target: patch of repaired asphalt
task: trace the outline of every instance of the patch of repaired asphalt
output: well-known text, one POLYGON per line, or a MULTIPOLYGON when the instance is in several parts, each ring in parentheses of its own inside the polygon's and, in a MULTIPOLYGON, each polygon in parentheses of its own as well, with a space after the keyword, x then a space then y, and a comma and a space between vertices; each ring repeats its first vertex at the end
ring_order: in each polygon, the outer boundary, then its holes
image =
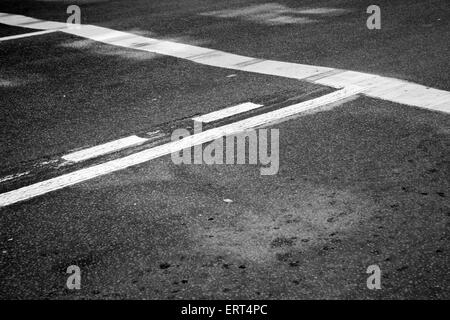
MULTIPOLYGON (((362 194, 358 195, 344 190, 330 189, 307 183, 302 184, 285 182, 282 190, 264 190, 263 186, 253 184, 252 192, 248 191, 247 196, 238 196, 230 206, 227 212, 217 212, 214 224, 203 226, 192 235, 199 240, 199 248, 212 253, 216 252, 263 264, 268 264, 279 261, 283 262, 288 260, 286 253, 293 250, 300 252, 321 245, 325 246, 328 235, 346 231, 362 223, 368 212, 376 211, 376 206, 362 194), (255 192, 263 189, 262 193, 255 192)), ((288 263, 295 264, 295 260, 288 263)))

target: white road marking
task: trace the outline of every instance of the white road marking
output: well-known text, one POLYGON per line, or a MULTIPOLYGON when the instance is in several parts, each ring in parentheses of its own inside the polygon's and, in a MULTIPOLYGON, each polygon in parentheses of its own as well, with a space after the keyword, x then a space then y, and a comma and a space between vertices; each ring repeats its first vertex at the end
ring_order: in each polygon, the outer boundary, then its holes
POLYGON ((19 15, 0 13, 0 23, 16 26, 27 27, 38 29, 51 29, 60 28, 62 32, 117 46, 135 49, 179 58, 210 66, 297 79, 302 79, 309 82, 326 85, 336 88, 342 88, 349 84, 357 85, 366 88, 365 94, 371 97, 432 110, 450 113, 450 92, 432 88, 399 79, 358 72, 343 70, 337 74, 333 73, 338 69, 270 60, 263 60, 196 46, 149 38, 93 25, 82 25, 78 28, 68 28, 65 23, 45 21, 19 15), (397 88, 404 87, 403 91, 397 88))
POLYGON ((450 113, 450 93, 443 90, 438 90, 408 82, 386 77, 358 72, 350 71, 345 71, 316 80, 315 83, 334 87, 340 85, 357 85, 366 88, 365 95, 375 98, 380 98, 402 104, 420 107, 450 113))
POLYGON ((45 30, 28 33, 15 35, 11 36, 4 37, 0 38, 0 42, 17 39, 35 36, 51 33, 58 31, 60 30, 56 30, 52 29, 54 30, 45 30))
POLYGON ((246 130, 263 126, 286 119, 300 113, 327 105, 342 101, 350 97, 361 93, 364 89, 354 86, 348 87, 314 99, 289 106, 270 112, 245 119, 240 121, 215 128, 189 136, 177 141, 173 141, 162 145, 147 149, 131 155, 79 170, 14 190, 0 194, 0 208, 35 197, 79 183, 133 166, 188 148, 208 142, 225 136, 237 134, 246 130))
POLYGON ((59 22, 47 21, 21 15, 12 14, 6 13, 0 13, 0 22, 4 24, 20 27, 29 28, 40 30, 61 29, 66 28, 68 24, 59 22))
POLYGON ((0 178, 0 183, 1 183, 12 180, 16 179, 20 177, 28 175, 31 172, 29 171, 25 172, 19 173, 16 174, 13 174, 0 178))
POLYGON ((241 104, 223 109, 213 112, 199 116, 193 118, 194 121, 200 122, 207 123, 215 121, 229 117, 252 110, 262 107, 263 105, 251 103, 252 102, 247 102, 241 104))
POLYGON ((148 139, 139 137, 135 135, 123 138, 103 144, 99 145, 89 148, 81 150, 62 156, 62 159, 76 163, 114 152, 125 149, 130 147, 139 145, 149 140, 148 139))

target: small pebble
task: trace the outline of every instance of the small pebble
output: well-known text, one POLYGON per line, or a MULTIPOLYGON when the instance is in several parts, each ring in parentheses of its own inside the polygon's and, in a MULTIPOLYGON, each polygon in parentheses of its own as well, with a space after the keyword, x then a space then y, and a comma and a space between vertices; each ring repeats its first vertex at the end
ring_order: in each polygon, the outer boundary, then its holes
POLYGON ((166 263, 162 263, 159 265, 160 269, 166 269, 170 267, 171 265, 170 264, 165 262, 166 263))

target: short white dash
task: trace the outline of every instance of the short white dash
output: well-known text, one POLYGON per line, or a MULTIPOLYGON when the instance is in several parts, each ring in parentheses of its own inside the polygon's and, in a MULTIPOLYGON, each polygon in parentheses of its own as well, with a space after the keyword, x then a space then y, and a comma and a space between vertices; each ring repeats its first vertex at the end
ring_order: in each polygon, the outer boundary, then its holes
POLYGON ((75 162, 79 162, 94 158, 103 155, 141 144, 147 141, 149 139, 139 137, 135 135, 120 139, 103 144, 89 148, 77 151, 63 156, 62 158, 67 161, 75 162))
POLYGON ((252 110, 262 107, 263 105, 251 103, 252 102, 247 102, 238 105, 223 109, 214 112, 199 116, 193 118, 194 121, 200 122, 207 123, 215 121, 229 117, 252 110))

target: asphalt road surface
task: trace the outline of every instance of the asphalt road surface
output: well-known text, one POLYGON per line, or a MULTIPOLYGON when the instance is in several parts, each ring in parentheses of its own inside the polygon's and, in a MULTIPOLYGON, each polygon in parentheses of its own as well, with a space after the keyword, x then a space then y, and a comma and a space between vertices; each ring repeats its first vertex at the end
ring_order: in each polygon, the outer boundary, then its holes
POLYGON ((450 127, 449 2, 444 0, 416 1, 377 1, 381 11, 381 30, 369 30, 366 25, 368 1, 318 1, 110 0, 2 0, 0 4, 0 299, 450 299, 450 127), (279 131, 278 171, 272 175, 261 175, 262 164, 175 164, 168 151, 154 156, 152 148, 169 145, 170 135, 176 128, 193 128, 193 117, 249 102, 259 105, 254 110, 215 121, 206 129, 229 127, 255 116, 265 120, 267 129, 279 131), (362 92, 275 120, 277 110, 340 94, 347 86, 346 70, 361 72, 362 82, 354 83, 362 92), (78 162, 64 156, 130 136, 143 142, 78 162), (68 4, 80 6, 82 28, 47 32, 47 21, 66 23, 68 4), (376 264, 381 269, 381 289, 367 289, 368 267, 376 264), (81 269, 81 290, 70 290, 66 285, 71 264, 81 269), (151 42, 142 45, 104 36, 119 30, 151 42), (21 23, 22 16, 42 20, 45 24, 21 23), (228 65, 233 58, 247 61, 228 65), (43 34, 23 35, 44 30, 43 34))

